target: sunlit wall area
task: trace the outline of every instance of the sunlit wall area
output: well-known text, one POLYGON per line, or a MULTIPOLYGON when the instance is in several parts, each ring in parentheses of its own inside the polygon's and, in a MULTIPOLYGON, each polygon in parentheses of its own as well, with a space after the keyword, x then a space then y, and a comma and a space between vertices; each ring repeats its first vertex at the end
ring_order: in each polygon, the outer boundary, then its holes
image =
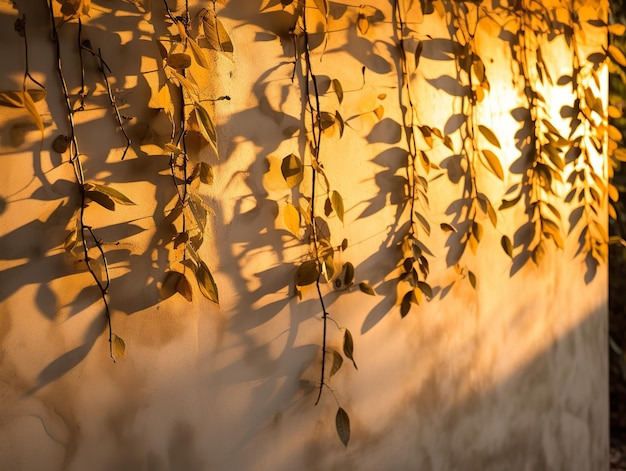
POLYGON ((318 469, 531 470, 587 470, 608 468, 607 260, 608 180, 607 155, 616 138, 608 123, 606 61, 621 59, 606 45, 608 10, 604 2, 487 2, 278 0, 194 2, 72 0, 43 2, 0 2, 0 56, 5 72, 0 78, 0 468, 10 470, 314 470, 318 469))

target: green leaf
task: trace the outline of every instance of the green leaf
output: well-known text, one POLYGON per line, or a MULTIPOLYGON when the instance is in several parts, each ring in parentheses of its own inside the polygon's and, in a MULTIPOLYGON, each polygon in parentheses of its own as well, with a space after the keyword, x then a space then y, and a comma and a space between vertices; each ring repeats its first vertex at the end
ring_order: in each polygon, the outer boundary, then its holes
POLYGON ((283 217, 285 225, 290 232, 297 238, 299 238, 300 226, 300 215, 298 210, 293 204, 289 203, 284 207, 283 217))
POLYGON ((281 172, 285 181, 290 189, 300 184, 303 179, 303 167, 301 159, 293 153, 283 158, 281 165, 281 172))
POLYGON ((351 360, 356 370, 359 370, 355 362, 353 355, 354 346, 353 343, 353 338, 350 331, 346 329, 344 334, 343 349, 344 354, 347 358, 351 360))
POLYGON ((333 190, 330 196, 332 206, 335 212, 342 223, 344 222, 344 208, 343 199, 338 192, 333 190))
POLYGON ((343 359, 340 353, 335 350, 331 350, 331 351, 333 355, 333 361, 330 373, 330 377, 331 377, 338 372, 341 367, 343 363, 343 359))
POLYGON ((211 144, 217 153, 217 136, 215 127, 211 118, 207 110, 199 103, 195 101, 194 105, 196 116, 200 129, 201 133, 207 142, 211 144))
POLYGON ((490 129, 483 125, 478 125, 478 128, 482 135, 493 145, 498 148, 501 148, 501 146, 498 139, 491 129, 490 129))
POLYGON ((504 178, 504 174, 503 169, 500 162, 498 158, 492 151, 486 149, 482 149, 481 152, 485 159, 488 165, 486 167, 495 175, 501 180, 505 179, 504 178))
POLYGON ((340 439, 346 448, 350 438, 351 431, 350 430, 350 421, 348 415, 343 408, 339 407, 336 416, 336 429, 340 439))
POLYGON ((509 237, 505 235, 503 235, 501 239, 501 245, 503 249, 508 256, 512 258, 513 256, 513 246, 511 241, 509 237))
POLYGON ((201 260, 197 267, 196 272, 196 278, 201 292, 205 297, 219 306, 219 301, 218 290, 217 286, 209 269, 206 264, 201 260))
POLYGON ((361 282, 360 284, 359 282, 359 289, 366 294, 373 296, 376 296, 376 294, 374 290, 369 284, 365 282, 361 282))
POLYGON ((309 285, 316 282, 320 276, 319 267, 317 261, 313 260, 309 260, 302 263, 298 268, 295 275, 295 282, 297 286, 304 286, 309 285))
POLYGON ((112 334, 112 349, 114 357, 118 357, 123 359, 125 355, 125 344, 124 340, 120 337, 114 334, 112 334))

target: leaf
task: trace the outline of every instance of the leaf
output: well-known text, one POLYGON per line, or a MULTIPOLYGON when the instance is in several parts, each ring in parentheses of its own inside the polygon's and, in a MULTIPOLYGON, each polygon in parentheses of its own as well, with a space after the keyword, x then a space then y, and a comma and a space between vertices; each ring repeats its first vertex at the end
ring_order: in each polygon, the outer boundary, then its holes
POLYGON ((188 54, 182 53, 172 53, 168 55, 166 61, 168 66, 177 69, 185 69, 191 66, 192 60, 191 62, 191 58, 188 54))
POLYGON ((135 203, 122 193, 110 187, 102 185, 90 183, 85 183, 85 189, 91 191, 96 191, 101 193, 107 196, 112 200, 117 203, 124 205, 135 205, 135 203))
POLYGON ((201 292, 205 297, 219 306, 218 288, 209 269, 206 264, 202 261, 200 261, 196 270, 196 278, 201 292))
POLYGON ((541 241, 533 250, 531 253, 531 257, 534 263, 538 266, 539 266, 545 255, 545 248, 543 242, 541 241))
POLYGON ((476 276, 472 271, 468 271, 468 277, 471 285, 475 290, 477 286, 477 280, 476 276))
POLYGON ((381 105, 380 105, 375 109, 373 111, 379 120, 382 120, 384 113, 384 107, 381 105))
POLYGON ((364 293, 372 296, 376 296, 376 294, 374 290, 369 284, 365 282, 361 282, 360 284, 359 282, 359 289, 364 293))
POLYGON ((175 294, 178 290, 177 288, 180 278, 185 276, 181 273, 176 271, 168 271, 159 289, 159 294, 162 300, 167 299, 175 294))
POLYGON ((621 36, 625 34, 626 32, 626 25, 619 23, 614 23, 616 24, 612 24, 608 25, 608 32, 613 35, 617 36, 621 36))
POLYGON ((283 217, 285 225, 290 232, 297 238, 299 238, 300 226, 300 215, 298 210, 293 204, 289 203, 284 207, 283 217))
POLYGON ((619 48, 618 48, 614 45, 610 44, 608 48, 607 52, 611 59, 617 64, 621 66, 626 67, 626 58, 619 48))
POLYGON ((344 265, 342 272, 343 272, 343 278, 342 282, 344 286, 348 287, 348 286, 352 285, 354 278, 355 274, 355 270, 354 265, 350 262, 346 262, 344 265))
POLYGON ((501 148, 501 146, 498 139, 491 129, 490 129, 483 125, 478 125, 478 128, 481 133, 491 144, 498 148, 501 148))
POLYGON ((283 158, 281 165, 281 172, 285 181, 290 189, 300 184, 303 178, 303 165, 301 159, 293 153, 283 158))
POLYGON ((114 357, 118 357, 123 359, 125 355, 125 344, 124 340, 120 337, 114 334, 112 334, 112 349, 114 357))
POLYGON ((212 166, 205 162, 201 162, 197 165, 199 165, 199 177, 201 182, 210 186, 213 182, 213 170, 212 166))
POLYGON ((419 40, 418 39, 417 43, 414 56, 415 56, 415 68, 417 68, 418 67, 421 56, 423 49, 423 42, 419 40))
POLYGON ((338 372, 338 371, 341 367, 343 363, 343 359, 339 352, 333 349, 331 351, 333 355, 333 362, 331 367, 330 376, 328 377, 331 377, 338 372))
POLYGON ((356 370, 359 370, 355 362, 353 355, 354 346, 353 342, 353 338, 350 331, 346 329, 344 334, 343 349, 344 354, 347 358, 351 360, 356 370))
POLYGON ((316 282, 320 276, 319 265, 316 260, 309 260, 302 263, 298 268, 295 275, 295 282, 297 286, 304 286, 312 284, 316 282))
POLYGON ((198 123, 200 127, 201 134, 202 134, 206 141, 210 143, 217 152, 217 136, 215 128, 211 118, 207 110, 203 106, 196 102, 194 106, 198 123))
POLYGON ((511 241, 509 237, 505 235, 503 235, 501 239, 501 245, 503 249, 508 256, 512 258, 513 256, 513 246, 511 241))
MULTIPOLYGON (((24 107, 23 98, 23 91, 6 91, 4 92, 0 92, 0 106, 14 107, 19 108, 24 107)), ((34 102, 42 101, 46 96, 46 90, 42 89, 29 89, 25 91, 31 97, 34 102)))
POLYGON ((491 151, 487 149, 483 149, 481 152, 485 159, 488 165, 486 167, 495 175, 501 180, 505 179, 504 178, 504 173, 500 161, 496 155, 491 151))
POLYGON ((114 211, 115 209, 115 203, 110 197, 103 193, 99 191, 91 190, 87 190, 89 191, 85 191, 85 197, 88 198, 96 203, 109 210, 114 211))
POLYGON ((328 0, 314 0, 314 2, 316 6, 322 14, 326 17, 328 16, 329 7, 328 6, 328 0))
POLYGON ((339 103, 341 104, 343 100, 343 89, 341 84, 339 80, 338 79, 334 79, 332 80, 333 88, 337 96, 339 103))
POLYGON ((195 61, 198 65, 208 70, 209 70, 211 66, 204 52, 200 46, 192 38, 188 38, 187 43, 190 47, 195 61))
POLYGON ((626 149, 624 148, 617 148, 613 153, 613 157, 617 160, 621 162, 626 162, 626 149))
POLYGON ((428 298, 431 299, 433 296, 433 292, 431 286, 427 283, 423 281, 418 281, 417 283, 418 287, 423 294, 428 298))
POLYGON ((338 192, 333 190, 331 193, 330 198, 332 206, 335 212, 342 223, 344 222, 344 208, 343 199, 338 192))
POLYGON ((64 249, 68 252, 70 252, 75 246, 77 242, 77 230, 75 229, 70 232, 69 232, 64 241, 64 249))
POLYGON ((202 28, 206 40, 210 49, 230 53, 234 51, 233 43, 221 22, 214 14, 208 12, 202 16, 202 28))
POLYGON ((402 318, 403 318, 407 315, 410 310, 411 304, 411 299, 413 295, 413 293, 411 292, 407 292, 403 297, 402 302, 401 300, 400 313, 402 318))
POLYGON ((24 105, 32 121, 37 127, 41 133, 41 138, 43 141, 44 135, 44 124, 40 114, 37 109, 34 101, 30 94, 26 92, 22 92, 22 97, 24 105))
POLYGON ((181 87, 182 87, 186 90, 191 94, 198 95, 199 93, 199 87, 187 78, 174 70, 169 70, 172 75, 177 79, 181 87))
POLYGON ((71 140, 72 139, 68 136, 64 135, 58 135, 54 140, 52 144, 52 149, 56 152, 60 154, 63 154, 67 149, 71 140))
POLYGON ((339 407, 336 416, 336 429, 340 439, 346 448, 350 438, 351 431, 350 430, 350 421, 348 415, 343 408, 339 407))
POLYGON ((369 22, 365 14, 364 13, 360 13, 358 14, 357 23, 357 27, 361 34, 366 35, 367 32, 369 28, 369 22))
POLYGON ((192 302, 192 290, 191 285, 187 278, 183 274, 182 273, 177 282, 176 287, 176 291, 184 297, 188 302, 192 302))
POLYGON ((445 232, 456 232, 456 229, 451 225, 447 223, 440 223, 440 229, 445 232))
POLYGON ((621 131, 616 127, 612 125, 608 125, 608 134, 610 138, 617 142, 621 141, 623 137, 621 131))

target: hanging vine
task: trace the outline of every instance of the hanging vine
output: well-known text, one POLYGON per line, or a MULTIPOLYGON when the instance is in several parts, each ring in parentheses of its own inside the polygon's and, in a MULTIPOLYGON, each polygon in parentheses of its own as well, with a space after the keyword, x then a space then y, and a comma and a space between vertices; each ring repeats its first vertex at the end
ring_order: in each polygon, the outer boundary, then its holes
POLYGON ((485 65, 478 52, 475 35, 483 12, 482 7, 476 3, 445 1, 445 9, 451 16, 449 28, 456 51, 455 64, 457 79, 465 91, 462 95, 461 114, 465 118, 452 128, 449 132, 459 131, 461 142, 460 154, 463 162, 463 206, 455 210, 456 215, 452 224, 443 224, 442 229, 450 233, 448 243, 450 250, 448 257, 448 264, 454 264, 457 271, 468 279, 473 288, 477 288, 477 277, 475 273, 460 264, 467 248, 475 255, 484 233, 483 219, 487 219, 495 229, 497 225, 497 213, 487 194, 480 190, 479 164, 502 182, 504 178, 504 171, 499 158, 492 149, 501 149, 501 144, 496 134, 489 126, 480 123, 481 106, 490 90, 490 85, 486 72, 485 65), (454 253, 454 246, 459 247, 454 253))
MULTIPOLYGON (((432 288, 427 281, 430 269, 427 255, 433 255, 423 242, 422 232, 427 238, 430 234, 430 226, 425 212, 429 207, 428 192, 428 174, 433 166, 425 150, 433 147, 433 136, 443 140, 446 145, 451 147, 450 138, 444 139, 440 130, 421 123, 418 118, 415 99, 412 89, 411 72, 407 52, 407 43, 409 39, 414 47, 414 70, 417 69, 423 48, 423 44, 419 38, 406 38, 405 30, 409 30, 404 18, 405 14, 399 0, 393 0, 393 13, 394 37, 398 54, 398 95, 402 117, 402 124, 407 155, 405 203, 409 212, 409 228, 401 243, 402 254, 401 273, 398 282, 398 296, 401 317, 405 317, 409 312, 412 305, 419 305, 425 296, 429 300, 433 295, 432 288), (417 136, 419 131, 421 139, 417 136)), ((414 35, 415 31, 409 31, 414 35)))
MULTIPOLYGON (((319 402, 330 378, 339 370, 344 361, 341 354, 328 346, 328 325, 332 320, 343 333, 343 355, 350 360, 356 368, 353 352, 354 347, 352 333, 346 328, 341 328, 330 316, 322 290, 322 283, 340 280, 336 287, 344 287, 353 284, 354 268, 349 262, 345 264, 338 277, 335 268, 335 251, 347 249, 346 239, 337 247, 332 244, 329 224, 326 219, 334 214, 342 224, 344 220, 344 202, 340 193, 332 189, 321 159, 323 137, 336 130, 342 137, 345 123, 338 109, 333 113, 323 110, 321 104, 322 94, 317 76, 313 70, 311 57, 313 48, 307 21, 310 8, 323 16, 328 27, 329 4, 324 0, 315 0, 313 7, 309 7, 306 1, 295 3, 295 25, 293 29, 294 61, 293 79, 299 79, 302 99, 302 118, 305 138, 303 159, 292 153, 282 160, 281 170, 288 187, 306 186, 311 194, 305 196, 301 192, 298 204, 286 203, 283 212, 284 224, 295 237, 300 238, 301 224, 310 241, 310 258, 301 263, 295 272, 295 287, 297 296, 301 298, 305 287, 314 285, 322 313, 322 349, 319 387, 315 405, 319 402), (323 217, 318 205, 320 200, 324 201, 323 217), (327 363, 329 355, 333 360, 328 374, 327 363), (305 166, 310 180, 305 182, 305 166)), ((342 443, 347 446, 350 438, 350 423, 348 413, 339 405, 335 419, 337 432, 342 443)), ((331 81, 335 98, 340 106, 343 99, 343 89, 338 79, 331 81)), ((360 284, 361 289, 367 292, 368 285, 360 284)), ((283 8, 294 2, 287 2, 283 8)))
MULTIPOLYGON (((537 266, 544 258, 547 244, 551 241, 558 249, 563 249, 562 221, 560 210, 549 200, 559 197, 557 185, 563 183, 562 175, 565 167, 563 151, 568 142, 561 135, 550 119, 549 105, 540 89, 547 83, 553 85, 552 75, 542 55, 543 44, 552 23, 548 13, 542 3, 531 0, 519 0, 515 5, 514 11, 517 16, 518 28, 514 50, 519 67, 528 113, 527 120, 530 124, 530 133, 527 144, 521 149, 523 154, 528 154, 529 164, 520 184, 508 190, 508 195, 518 189, 517 195, 511 199, 503 199, 500 209, 504 209, 514 206, 523 199, 528 219, 529 234, 523 244, 523 248, 519 256, 525 258, 527 253, 537 266)), ((508 236, 502 236, 502 246, 507 254, 513 258, 515 247, 508 236)))
MULTIPOLYGON (((80 198, 76 226, 66 237, 64 245, 66 250, 72 254, 75 248, 82 252, 82 261, 99 289, 107 322, 109 335, 110 355, 114 361, 125 354, 125 341, 113 332, 112 315, 108 298, 111 281, 108 264, 102 241, 97 235, 93 227, 87 223, 86 209, 91 201, 113 212, 116 204, 135 205, 129 198, 111 187, 87 181, 83 167, 83 161, 87 156, 80 152, 75 123, 75 114, 85 109, 86 89, 84 79, 84 65, 82 59, 82 48, 90 48, 89 42, 82 39, 82 22, 81 17, 89 14, 90 1, 65 1, 56 9, 52 0, 47 1, 58 76, 65 104, 68 121, 69 135, 58 136, 53 143, 54 150, 62 154, 69 148, 69 162, 72 166, 80 198), (78 94, 78 106, 72 103, 72 98, 66 81, 56 20, 66 23, 75 19, 77 23, 77 38, 81 79, 81 88, 78 94), (104 272, 102 277, 97 274, 100 269, 104 272), (96 255, 91 255, 94 250, 96 255)), ((105 82, 108 83, 103 67, 107 67, 102 57, 102 53, 98 52, 100 67, 104 75, 105 82)), ((113 106, 117 109, 109 87, 109 96, 113 106)), ((118 119, 118 125, 123 129, 122 121, 118 119)), ((127 149, 131 145, 128 140, 127 149)))
POLYGON ((228 53, 233 51, 232 42, 217 17, 214 1, 212 12, 204 8, 199 15, 202 33, 195 39, 191 36, 191 25, 188 1, 180 15, 174 15, 164 0, 169 35, 158 43, 162 59, 161 70, 165 81, 157 93, 157 105, 166 114, 171 126, 170 142, 164 145, 170 156, 170 172, 176 191, 174 207, 169 210, 166 219, 175 229, 172 239, 174 258, 162 284, 160 291, 163 300, 177 293, 192 302, 191 285, 187 277, 187 268, 193 272, 202 296, 219 305, 218 289, 208 265, 203 261, 198 252, 202 245, 207 227, 207 218, 212 211, 196 190, 199 184, 211 185, 213 178, 213 168, 208 162, 199 162, 192 166, 188 153, 187 139, 190 132, 198 132, 217 154, 217 132, 207 105, 211 102, 230 98, 222 97, 215 99, 205 96, 206 85, 196 79, 193 74, 196 69, 204 78, 212 68, 200 41, 206 45, 206 49, 228 53))

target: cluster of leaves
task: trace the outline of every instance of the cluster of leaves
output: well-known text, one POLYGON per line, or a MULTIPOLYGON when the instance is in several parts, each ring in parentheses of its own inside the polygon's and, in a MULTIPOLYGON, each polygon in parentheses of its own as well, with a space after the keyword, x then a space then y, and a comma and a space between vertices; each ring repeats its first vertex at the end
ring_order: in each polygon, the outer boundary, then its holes
MULTIPOLYGON (((516 40, 513 47, 520 70, 523 89, 528 105, 524 122, 530 123, 529 132, 526 137, 521 130, 518 134, 519 140, 527 143, 520 149, 529 162, 521 183, 514 185, 507 191, 507 195, 517 192, 515 196, 503 200, 500 209, 512 208, 522 199, 529 218, 527 241, 520 237, 515 238, 517 245, 524 245, 524 253, 530 253, 530 257, 536 265, 540 264, 546 252, 546 245, 550 240, 558 248, 563 249, 562 223, 560 211, 551 200, 559 197, 558 184, 562 184, 565 165, 564 150, 569 144, 568 140, 563 138, 557 128, 551 123, 549 104, 541 91, 547 85, 554 86, 552 75, 543 57, 542 46, 550 36, 551 28, 554 23, 550 18, 551 13, 539 2, 528 0, 516 11, 518 20, 516 40)), ((508 255, 513 257, 514 245, 505 235, 502 240, 502 246, 508 255)))
POLYGON ((181 16, 174 16, 166 4, 168 35, 157 43, 162 60, 160 69, 164 80, 156 96, 155 106, 163 111, 171 125, 170 141, 164 145, 164 150, 170 154, 170 171, 177 193, 174 206, 167 211, 166 220, 172 227, 172 247, 177 253, 177 259, 167 273, 160 290, 163 300, 178 293, 188 301, 192 301, 191 283, 187 277, 187 268, 194 274, 201 294, 214 303, 219 304, 218 288, 209 267, 201 258, 198 252, 204 240, 208 217, 213 211, 197 191, 199 184, 211 185, 213 181, 213 168, 207 161, 191 164, 187 150, 187 137, 190 132, 197 132, 216 154, 218 147, 216 130, 208 104, 213 101, 203 96, 203 92, 207 87, 194 74, 205 77, 212 68, 206 51, 233 52, 233 44, 221 22, 217 17, 214 2, 212 11, 204 9, 198 14, 199 22, 198 33, 192 38, 189 12, 186 7, 181 16))
MULTIPOLYGON (((118 357, 123 357, 125 353, 125 343, 122 338, 113 333, 108 297, 110 282, 108 264, 102 242, 97 236, 92 226, 86 223, 86 209, 91 202, 97 204, 110 211, 115 211, 116 204, 127 205, 134 205, 133 201, 119 191, 109 186, 87 181, 83 169, 83 160, 86 156, 79 151, 79 143, 75 125, 75 114, 83 110, 86 95, 84 65, 82 55, 83 50, 89 52, 98 58, 98 67, 102 74, 109 96, 110 102, 116 113, 117 124, 122 130, 127 140, 126 151, 130 146, 130 140, 123 129, 123 123, 108 81, 107 71, 111 72, 104 61, 100 51, 96 54, 89 41, 82 39, 82 19, 89 15, 91 4, 89 0, 49 0, 48 9, 50 16, 53 40, 55 45, 58 76, 66 107, 69 131, 67 135, 60 134, 53 140, 52 149, 61 154, 69 152, 69 162, 73 168, 80 197, 80 203, 75 220, 74 227, 65 238, 64 247, 68 253, 76 253, 81 258, 99 289, 104 306, 109 329, 110 354, 114 361, 118 357), (81 46, 78 52, 80 65, 81 89, 76 97, 70 95, 65 78, 65 72, 61 58, 61 46, 57 28, 69 22, 76 22, 77 43, 81 46), (99 263, 103 269, 104 277, 98 274, 101 270, 95 268, 99 263)), ((43 134, 43 122, 33 106, 33 100, 22 99, 33 121, 43 134)), ((16 25, 16 31, 25 38, 25 16, 16 25)), ((30 93, 23 93, 24 99, 30 93)))
MULTIPOLYGON (((572 110, 571 131, 568 140, 574 144, 570 150, 573 154, 574 160, 573 168, 567 180, 572 187, 565 200, 576 205, 570 216, 569 233, 582 224, 578 240, 578 252, 586 255, 590 269, 607 260, 608 236, 602 210, 608 195, 613 203, 618 203, 619 192, 613 182, 613 171, 620 159, 626 161, 626 153, 620 147, 622 132, 608 121, 622 118, 622 110, 610 104, 606 110, 599 94, 601 83, 597 68, 608 59, 622 67, 626 67, 626 57, 613 43, 600 53, 594 53, 586 60, 581 49, 586 37, 582 23, 577 14, 572 11, 570 29, 566 37, 573 52, 573 72, 571 77, 559 80, 559 83, 570 83, 577 98, 572 110), (607 153, 609 157, 609 184, 605 183, 604 167, 592 164, 592 154, 603 154, 605 142, 608 142, 607 153)), ((624 24, 608 24, 599 18, 588 22, 593 26, 605 29, 610 36, 623 36, 626 31, 624 24)), ((617 213, 613 204, 608 204, 611 219, 617 219, 617 213)))
MULTIPOLYGON (((479 189, 479 164, 499 180, 504 181, 504 171, 499 158, 495 152, 502 148, 499 140, 493 130, 484 124, 479 124, 478 118, 480 105, 490 90, 490 85, 483 60, 479 56, 475 40, 476 29, 483 16, 483 11, 479 4, 463 2, 451 2, 445 4, 445 9, 450 15, 448 26, 455 50, 455 61, 457 81, 466 91, 462 98, 461 119, 446 126, 446 130, 449 134, 459 132, 461 144, 460 152, 461 158, 465 160, 463 177, 464 181, 462 200, 465 204, 455 211, 456 215, 451 225, 441 225, 442 229, 451 233, 449 237, 454 241, 450 246, 458 245, 461 249, 455 254, 450 254, 449 263, 454 263, 457 271, 464 273, 474 289, 477 285, 476 275, 470 270, 463 269, 458 265, 468 246, 474 256, 483 237, 484 229, 482 220, 487 220, 495 229, 497 225, 497 214, 489 197, 479 189)), ((449 146, 451 150, 455 150, 453 146, 449 146)))
POLYGON ((438 168, 430 162, 427 152, 434 144, 433 135, 451 147, 451 140, 444 138, 440 130, 419 122, 415 100, 412 93, 410 76, 418 66, 423 48, 423 43, 415 31, 408 27, 404 19, 406 14, 400 1, 394 1, 394 27, 396 47, 398 52, 398 60, 399 102, 402 114, 403 135, 406 145, 406 157, 407 157, 404 206, 408 207, 409 215, 409 228, 401 243, 402 254, 401 271, 398 281, 397 290, 401 316, 405 317, 409 312, 412 305, 419 305, 425 295, 429 300, 433 295, 432 289, 427 280, 429 272, 429 262, 425 254, 432 255, 422 240, 421 234, 430 235, 430 225, 425 213, 429 206, 428 193, 428 174, 432 168, 438 168), (410 69, 409 57, 413 58, 413 70, 410 69))

